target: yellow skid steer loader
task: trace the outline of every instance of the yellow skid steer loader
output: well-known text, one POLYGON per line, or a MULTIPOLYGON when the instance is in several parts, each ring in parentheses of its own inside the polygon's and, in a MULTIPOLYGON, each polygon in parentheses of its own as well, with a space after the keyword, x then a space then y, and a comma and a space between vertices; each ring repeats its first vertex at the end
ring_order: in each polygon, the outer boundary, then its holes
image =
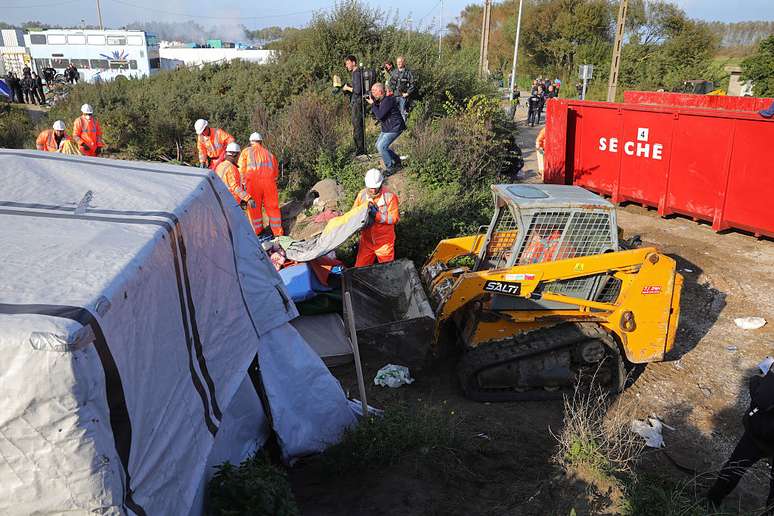
POLYGON ((676 272, 676 261, 652 248, 632 248, 631 244, 620 242, 614 206, 604 199, 579 187, 559 185, 492 185, 496 211, 488 228, 477 235, 442 240, 422 268, 421 280, 429 297, 429 306, 421 288, 411 285, 417 272, 408 270, 405 289, 397 289, 396 298, 375 299, 387 290, 377 282, 383 276, 394 286, 397 273, 380 274, 378 268, 407 270, 405 261, 348 271, 343 288, 353 290, 353 298, 362 300, 353 306, 358 334, 369 331, 401 346, 438 351, 450 327, 464 349, 457 373, 466 396, 483 402, 557 398, 572 390, 579 377, 589 378, 613 392, 621 392, 625 382, 625 362, 639 364, 663 360, 674 345, 683 277, 676 272), (404 306, 387 317, 394 319, 376 327, 371 310, 368 329, 357 322, 364 319, 364 306, 404 306), (367 273, 369 288, 358 290, 352 276, 367 273), (415 328, 428 327, 428 318, 434 318, 431 332, 411 331, 413 320, 415 328))

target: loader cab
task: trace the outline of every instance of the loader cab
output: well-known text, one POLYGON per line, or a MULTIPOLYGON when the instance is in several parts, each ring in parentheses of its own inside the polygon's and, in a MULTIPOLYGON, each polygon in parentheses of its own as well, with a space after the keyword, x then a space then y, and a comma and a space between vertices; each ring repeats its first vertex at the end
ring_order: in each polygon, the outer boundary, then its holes
MULTIPOLYGON (((532 185, 492 185, 495 209, 483 246, 474 266, 475 271, 497 269, 600 254, 618 250, 618 235, 615 208, 610 202, 595 194, 577 186, 536 184, 532 185)), ((600 300, 617 295, 618 284, 610 278, 599 276, 554 282, 547 288, 550 292, 600 300)), ((533 302, 496 295, 492 307, 496 309, 529 309, 535 307, 533 302)), ((546 303, 540 308, 557 309, 571 307, 554 303, 546 303)))

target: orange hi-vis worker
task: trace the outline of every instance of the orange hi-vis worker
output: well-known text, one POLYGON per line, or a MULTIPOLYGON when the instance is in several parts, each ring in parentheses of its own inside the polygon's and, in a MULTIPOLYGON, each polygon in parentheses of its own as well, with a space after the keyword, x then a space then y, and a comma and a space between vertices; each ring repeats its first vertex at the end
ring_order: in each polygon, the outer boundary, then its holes
POLYGON ((37 150, 51 152, 60 152, 64 142, 70 140, 66 133, 66 126, 62 120, 58 120, 53 123, 53 128, 42 131, 38 136, 36 140, 36 146, 37 150))
POLYGON ((267 212, 272 233, 276 236, 284 235, 279 204, 278 192, 276 183, 279 173, 277 158, 262 144, 262 136, 256 132, 250 135, 250 146, 242 150, 239 159, 239 169, 248 194, 254 199, 256 207, 249 209, 254 228, 256 234, 260 234, 263 230, 263 208, 267 212))
POLYGON ((218 176, 225 184, 233 196, 237 203, 249 202, 251 198, 247 192, 243 187, 239 170, 235 163, 236 159, 240 152, 240 147, 236 142, 228 143, 227 150, 227 154, 226 159, 219 164, 215 171, 218 176))
POLYGON ((102 138, 102 131, 100 125, 93 115, 93 108, 88 104, 84 104, 81 108, 82 115, 74 121, 73 128, 73 139, 78 145, 83 155, 94 156, 100 154, 104 144, 102 138))
POLYGON ((200 164, 203 168, 208 167, 214 171, 223 160, 226 152, 226 148, 229 143, 235 142, 235 138, 222 129, 216 128, 211 128, 206 120, 198 119, 194 125, 197 136, 197 143, 198 157, 200 164))
POLYGON ((394 260, 395 226, 399 220, 399 202, 396 194, 382 186, 384 178, 381 172, 375 168, 366 172, 365 181, 366 188, 360 191, 355 199, 353 208, 365 204, 373 205, 375 212, 374 223, 370 226, 363 229, 361 233, 355 267, 360 267, 372 265, 376 259, 380 263, 386 263, 394 260))

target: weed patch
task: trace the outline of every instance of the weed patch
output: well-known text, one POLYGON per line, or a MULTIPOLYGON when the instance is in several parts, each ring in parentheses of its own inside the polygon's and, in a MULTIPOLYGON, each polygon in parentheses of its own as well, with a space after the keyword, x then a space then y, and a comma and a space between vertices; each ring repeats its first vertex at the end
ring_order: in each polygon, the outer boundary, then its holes
POLYGON ((401 403, 387 408, 382 417, 372 416, 362 420, 357 426, 346 433, 340 443, 326 451, 323 455, 324 468, 333 473, 355 472, 395 464, 408 454, 415 454, 419 462, 434 461, 460 447, 461 439, 458 429, 462 419, 448 409, 427 405, 410 407, 401 403))
POLYGON ((263 453, 259 452, 237 466, 227 462, 219 466, 208 487, 208 514, 219 516, 253 515, 258 516, 296 516, 300 514, 284 471, 270 464, 263 453))

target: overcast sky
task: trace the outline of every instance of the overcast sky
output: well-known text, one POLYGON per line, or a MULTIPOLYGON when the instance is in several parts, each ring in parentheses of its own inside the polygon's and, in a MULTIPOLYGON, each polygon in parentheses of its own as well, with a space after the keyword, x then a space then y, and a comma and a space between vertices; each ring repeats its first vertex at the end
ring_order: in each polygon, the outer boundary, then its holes
MULTIPOLYGON (((249 29, 274 25, 287 26, 302 26, 308 21, 315 10, 330 8, 333 2, 322 0, 297 0, 291 2, 236 0, 209 1, 199 0, 184 1, 180 0, 162 1, 142 0, 101 0, 103 20, 106 26, 117 27, 136 21, 181 21, 191 19, 207 25, 245 24, 249 29)), ((29 20, 38 20, 46 23, 78 26, 83 19, 88 24, 97 24, 96 0, 0 0, 0 21, 18 23, 29 20)), ((754 20, 774 20, 774 0, 746 0, 740 3, 727 0, 675 0, 691 17, 708 20, 735 21, 754 20)), ((443 16, 444 23, 453 20, 471 0, 396 0, 380 3, 369 0, 369 5, 387 6, 398 11, 401 18, 411 18, 415 27, 420 20, 422 26, 437 26, 439 15, 443 16)))

